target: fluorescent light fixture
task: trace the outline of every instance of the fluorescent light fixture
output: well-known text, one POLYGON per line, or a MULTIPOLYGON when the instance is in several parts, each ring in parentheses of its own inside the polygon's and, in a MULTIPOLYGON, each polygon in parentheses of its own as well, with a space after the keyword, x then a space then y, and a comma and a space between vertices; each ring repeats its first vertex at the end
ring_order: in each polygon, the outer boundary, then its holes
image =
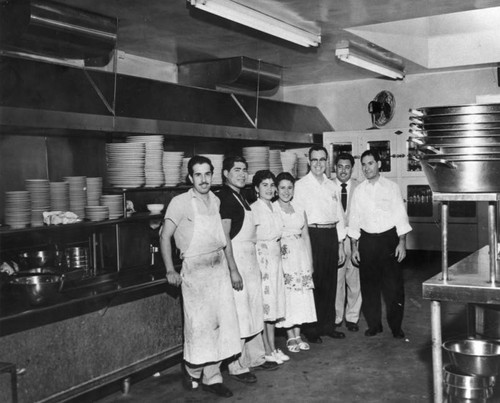
POLYGON ((313 33, 255 9, 244 4, 229 0, 187 0, 194 7, 232 21, 300 45, 306 47, 317 47, 321 42, 321 35, 313 33))
POLYGON ((336 55, 339 59, 343 61, 354 65, 377 73, 390 78, 395 79, 403 79, 405 75, 403 70, 398 69, 394 67, 388 66, 367 56, 360 54, 348 48, 340 48, 336 50, 336 55))

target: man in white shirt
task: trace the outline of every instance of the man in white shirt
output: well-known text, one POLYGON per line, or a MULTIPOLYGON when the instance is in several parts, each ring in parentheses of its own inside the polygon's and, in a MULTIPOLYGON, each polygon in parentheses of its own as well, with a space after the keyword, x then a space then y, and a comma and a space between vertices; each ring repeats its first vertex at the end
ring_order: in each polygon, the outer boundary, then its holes
MULTIPOLYGON (((346 256, 344 264, 339 267, 338 272, 336 302, 336 317, 335 321, 336 327, 340 327, 345 317, 345 322, 346 328, 350 331, 356 332, 359 330, 358 323, 362 303, 359 275, 359 268, 353 265, 351 258, 351 254, 350 241, 345 241, 344 246, 346 256)), ((351 176, 355 161, 352 155, 347 153, 342 153, 337 156, 335 163, 336 173, 335 183, 340 192, 342 209, 345 222, 348 228, 348 216, 350 208, 352 194, 358 183, 357 179, 352 179, 351 176)))
POLYGON ((317 322, 303 327, 303 333, 311 343, 322 343, 321 336, 325 335, 339 339, 345 337, 344 333, 335 330, 335 308, 338 265, 343 263, 345 257, 343 243, 346 233, 340 199, 340 194, 333 181, 327 178, 325 174, 328 154, 326 149, 321 146, 312 146, 309 151, 310 172, 304 177, 297 181, 295 185, 294 202, 306 213, 312 247, 314 294, 317 316, 317 322))
POLYGON ((381 164, 380 158, 377 152, 373 150, 367 150, 361 156, 362 169, 366 179, 353 192, 349 215, 349 228, 348 233, 351 240, 353 264, 359 264, 362 296, 362 311, 368 325, 365 336, 374 336, 382 331, 381 310, 381 293, 383 294, 386 305, 387 322, 395 338, 401 339, 406 336, 401 328, 404 311, 404 287, 401 263, 406 255, 406 235, 411 229, 401 193, 397 184, 381 176, 379 171, 381 164))

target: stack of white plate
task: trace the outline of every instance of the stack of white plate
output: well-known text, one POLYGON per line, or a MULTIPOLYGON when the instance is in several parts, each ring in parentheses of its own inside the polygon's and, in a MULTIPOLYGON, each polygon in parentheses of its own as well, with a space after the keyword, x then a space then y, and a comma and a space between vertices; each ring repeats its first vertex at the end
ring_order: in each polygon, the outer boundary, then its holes
POLYGON ((214 170, 212 180, 212 185, 221 185, 222 183, 222 166, 224 158, 224 154, 200 154, 203 156, 211 160, 214 170))
POLYGON ((189 183, 187 176, 188 176, 188 163, 191 158, 192 157, 185 157, 182 159, 181 172, 180 176, 181 178, 181 183, 189 183))
POLYGON ((32 214, 34 218, 30 221, 34 221, 36 225, 41 225, 40 220, 40 215, 39 211, 49 211, 50 207, 50 188, 49 181, 45 179, 25 179, 25 188, 30 192, 31 204, 31 210, 35 212, 32 214))
POLYGON ((145 185, 145 175, 144 171, 145 163, 145 143, 108 143, 106 146, 107 172, 108 181, 113 187, 126 188, 136 188, 145 185))
POLYGON ((145 176, 145 187, 158 187, 164 185, 163 158, 163 135, 143 135, 141 136, 131 136, 126 139, 127 143, 145 143, 145 166, 144 170, 145 176))
POLYGON ((281 161, 281 154, 280 150, 270 150, 269 153, 269 169, 275 176, 282 172, 283 171, 283 167, 281 161))
POLYGON ((163 154, 163 166, 165 178, 165 186, 175 186, 185 181, 185 178, 181 178, 181 168, 183 160, 184 155, 184 151, 165 151, 163 154))
POLYGON ((50 207, 51 211, 69 211, 69 182, 49 182, 50 190, 50 207))
POLYGON ((297 155, 295 152, 287 150, 288 151, 281 152, 280 155, 283 168, 283 172, 287 172, 291 174, 295 177, 297 174, 297 155))
POLYGON ((87 201, 86 206, 99 206, 99 201, 102 194, 103 178, 101 177, 87 177, 86 180, 87 191, 86 193, 87 201))
POLYGON ((81 219, 85 218, 85 207, 87 199, 86 192, 86 176, 70 176, 62 178, 69 183, 69 210, 75 214, 81 219))
POLYGON ((299 155, 298 157, 297 170, 297 178, 301 178, 305 176, 308 172, 308 157, 304 155, 299 155))
POLYGON ((5 224, 14 229, 26 227, 31 221, 31 208, 30 191, 7 191, 5 194, 5 224))
POLYGON ((116 219, 121 217, 124 215, 123 208, 123 195, 101 195, 100 202, 101 206, 107 206, 109 209, 109 219, 116 219))
POLYGON ((85 208, 85 212, 86 218, 90 220, 91 221, 102 221, 108 219, 109 219, 109 207, 107 206, 86 206, 85 208))
POLYGON ((265 146, 255 146, 253 147, 244 147, 242 151, 243 151, 243 156, 246 160, 248 164, 248 171, 249 175, 253 175, 260 170, 269 170, 269 147, 265 146))

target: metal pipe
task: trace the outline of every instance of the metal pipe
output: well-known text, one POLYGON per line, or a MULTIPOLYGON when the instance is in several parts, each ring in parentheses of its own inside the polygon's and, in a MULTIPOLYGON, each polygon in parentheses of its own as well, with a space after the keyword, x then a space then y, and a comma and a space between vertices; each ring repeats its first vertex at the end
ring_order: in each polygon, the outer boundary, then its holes
POLYGON ((496 211, 497 207, 496 202, 489 202, 488 207, 488 222, 489 244, 490 270, 490 276, 489 281, 493 287, 497 286, 496 285, 496 277, 497 259, 498 251, 497 253, 498 244, 497 246, 496 227, 496 211))
POLYGON ((441 202, 441 235, 442 257, 442 279, 445 285, 448 281, 448 253, 447 255, 448 249, 448 202, 441 202))
POLYGON ((443 394, 442 355, 441 320, 441 306, 440 301, 433 301, 431 303, 431 319, 432 341, 432 352, 433 374, 434 383, 433 387, 434 393, 434 403, 442 403, 443 399, 443 394))

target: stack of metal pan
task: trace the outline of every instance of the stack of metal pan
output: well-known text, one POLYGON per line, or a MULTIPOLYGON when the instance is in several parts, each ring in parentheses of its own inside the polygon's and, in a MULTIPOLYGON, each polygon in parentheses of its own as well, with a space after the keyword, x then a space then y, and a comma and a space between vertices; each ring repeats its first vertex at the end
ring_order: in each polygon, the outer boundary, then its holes
POLYGON ((417 147, 422 168, 428 179, 431 188, 434 192, 455 193, 500 193, 500 104, 471 104, 467 105, 428 107, 424 107, 410 110, 410 131, 413 135, 410 139, 417 147))

